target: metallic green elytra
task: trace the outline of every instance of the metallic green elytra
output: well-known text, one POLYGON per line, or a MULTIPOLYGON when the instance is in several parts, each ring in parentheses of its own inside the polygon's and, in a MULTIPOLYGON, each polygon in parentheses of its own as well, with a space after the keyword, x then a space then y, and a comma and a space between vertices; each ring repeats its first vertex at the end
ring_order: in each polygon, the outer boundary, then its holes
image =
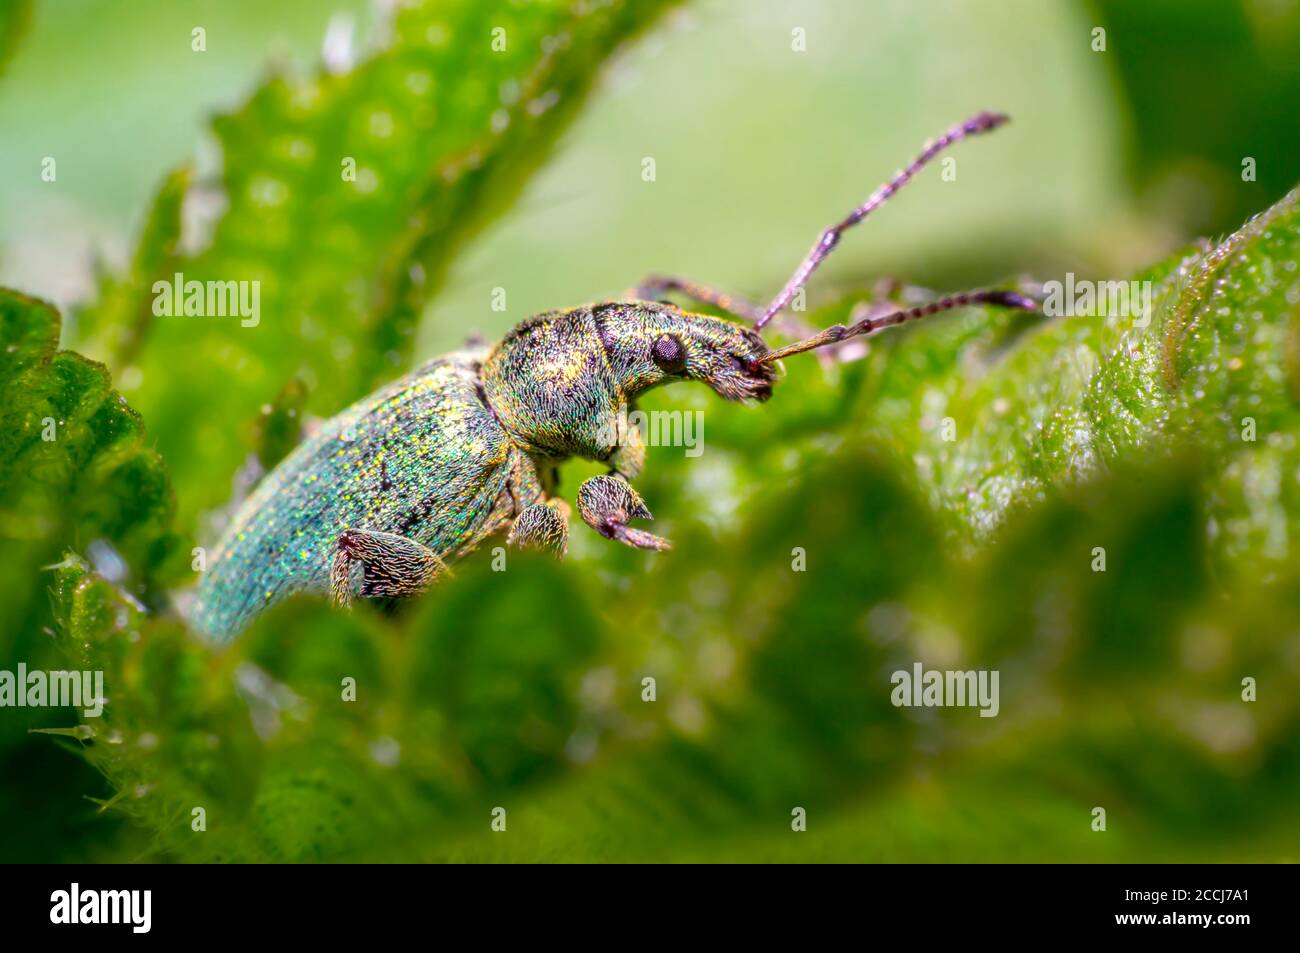
POLYGON ((519 325, 494 347, 465 350, 435 359, 328 420, 267 475, 243 503, 211 558, 190 614, 194 626, 214 639, 231 639, 265 607, 296 591, 326 591, 342 606, 357 598, 392 598, 416 593, 487 538, 506 531, 509 544, 541 548, 562 555, 567 545, 569 507, 556 496, 558 464, 576 456, 609 465, 609 472, 583 482, 575 500, 582 519, 603 536, 635 547, 666 550, 668 542, 628 523, 652 515, 631 484, 644 466, 645 448, 639 429, 620 425, 641 393, 673 381, 700 380, 725 400, 765 400, 773 393, 775 360, 939 311, 980 302, 1033 310, 1034 302, 1010 291, 971 292, 833 327, 779 350, 770 350, 757 332, 787 304, 848 228, 860 222, 948 144, 1002 124, 1007 117, 983 112, 927 144, 920 156, 844 220, 824 232, 781 292, 764 311, 698 284, 651 277, 629 299, 540 314, 519 325), (745 319, 746 323, 686 311, 660 298, 677 291, 745 319))

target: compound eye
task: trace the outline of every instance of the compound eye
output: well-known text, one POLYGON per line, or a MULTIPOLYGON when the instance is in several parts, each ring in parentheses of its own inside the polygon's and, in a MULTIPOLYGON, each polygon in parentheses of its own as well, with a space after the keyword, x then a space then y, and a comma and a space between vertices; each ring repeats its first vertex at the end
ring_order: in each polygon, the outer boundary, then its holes
POLYGON ((652 359, 659 368, 669 373, 679 373, 685 369, 686 363, 686 352, 684 346, 678 338, 668 333, 659 337, 652 346, 652 359))

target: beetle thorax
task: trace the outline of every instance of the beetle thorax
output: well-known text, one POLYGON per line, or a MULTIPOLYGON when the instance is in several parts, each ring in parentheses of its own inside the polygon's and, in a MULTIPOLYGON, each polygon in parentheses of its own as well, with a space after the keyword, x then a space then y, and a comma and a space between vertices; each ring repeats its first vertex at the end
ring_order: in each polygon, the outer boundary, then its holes
POLYGON ((589 308, 544 313, 516 327, 493 350, 482 367, 484 395, 504 428, 519 445, 530 452, 559 457, 575 456, 604 461, 617 446, 617 433, 611 429, 626 405, 627 396, 611 365, 589 308))

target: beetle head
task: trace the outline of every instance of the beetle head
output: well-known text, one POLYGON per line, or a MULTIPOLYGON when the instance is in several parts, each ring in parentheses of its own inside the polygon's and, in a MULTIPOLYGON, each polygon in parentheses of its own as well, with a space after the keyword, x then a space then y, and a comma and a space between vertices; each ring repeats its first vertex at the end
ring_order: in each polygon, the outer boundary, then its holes
POLYGON ((757 363, 769 348, 752 328, 724 319, 684 311, 668 303, 638 302, 600 313, 596 318, 607 350, 619 365, 623 386, 631 395, 676 380, 701 380, 724 399, 765 401, 770 397, 777 373, 771 363, 757 363))

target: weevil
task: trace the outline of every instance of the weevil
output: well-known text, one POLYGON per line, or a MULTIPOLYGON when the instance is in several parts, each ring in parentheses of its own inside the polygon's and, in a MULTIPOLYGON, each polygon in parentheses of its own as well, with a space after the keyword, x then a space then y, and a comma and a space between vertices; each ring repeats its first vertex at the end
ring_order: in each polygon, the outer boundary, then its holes
POLYGON ((265 477, 233 517, 199 585, 191 617, 197 628, 216 639, 231 639, 267 606, 298 590, 326 591, 343 607, 357 598, 399 598, 421 591, 488 538, 505 531, 508 545, 565 553, 570 507, 557 496, 559 463, 572 456, 599 462, 609 470, 580 484, 575 501, 582 520, 607 539, 649 550, 667 550, 669 542, 631 523, 652 515, 633 485, 646 460, 639 429, 612 427, 647 390, 679 381, 700 380, 726 401, 765 401, 772 395, 778 360, 928 315, 976 303, 1030 310, 1037 308, 1029 297, 1003 290, 974 291, 832 327, 785 347, 770 349, 759 333, 792 299, 849 229, 867 217, 943 150, 964 138, 995 129, 1009 118, 987 111, 949 129, 841 221, 825 229, 779 293, 764 309, 692 281, 652 276, 622 299, 543 313, 522 322, 492 348, 474 347, 434 359, 328 420, 265 477), (684 310, 666 300, 669 295, 690 298, 733 316, 734 320, 684 310))

